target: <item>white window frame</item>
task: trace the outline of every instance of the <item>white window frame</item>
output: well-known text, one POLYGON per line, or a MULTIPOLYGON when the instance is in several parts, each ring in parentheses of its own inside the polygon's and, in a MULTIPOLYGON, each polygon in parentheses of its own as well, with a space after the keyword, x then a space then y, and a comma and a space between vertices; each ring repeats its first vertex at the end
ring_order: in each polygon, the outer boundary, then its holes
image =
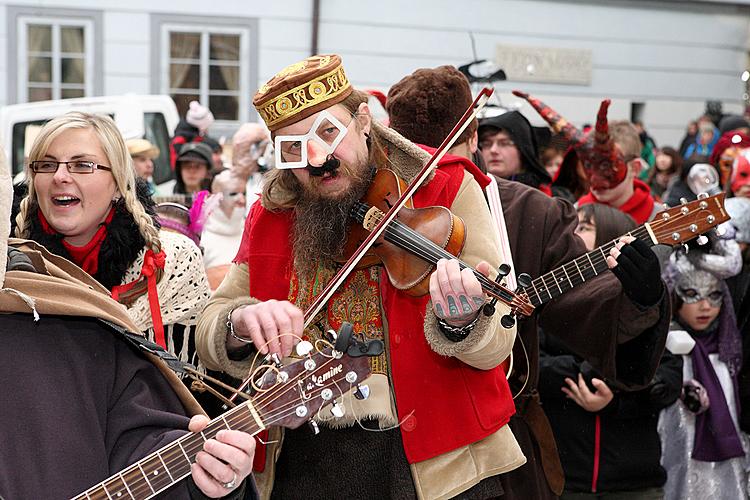
MULTIPOLYGON (((226 35, 238 35, 240 39, 239 69, 240 81, 238 92, 238 120, 216 120, 217 125, 234 125, 249 121, 249 101, 250 89, 248 61, 250 60, 250 30, 247 28, 210 25, 198 25, 178 23, 163 23, 160 27, 161 44, 160 67, 160 93, 169 95, 173 93, 170 87, 170 33, 178 32, 187 33, 200 33, 201 47, 199 69, 200 73, 198 94, 200 103, 209 107, 209 71, 210 67, 209 48, 209 35, 213 34, 226 35)), ((223 95, 232 96, 236 94, 231 91, 212 90, 211 94, 219 96, 223 95)))
POLYGON ((28 25, 47 25, 52 27, 52 50, 50 54, 52 61, 52 99, 61 99, 61 92, 66 86, 62 81, 61 60, 63 56, 60 45, 60 29, 64 27, 84 28, 84 97, 92 96, 94 92, 94 34, 95 25, 92 20, 81 18, 68 18, 62 19, 58 18, 21 15, 17 19, 17 36, 18 40, 17 61, 17 88, 18 102, 28 102, 28 78, 28 25))

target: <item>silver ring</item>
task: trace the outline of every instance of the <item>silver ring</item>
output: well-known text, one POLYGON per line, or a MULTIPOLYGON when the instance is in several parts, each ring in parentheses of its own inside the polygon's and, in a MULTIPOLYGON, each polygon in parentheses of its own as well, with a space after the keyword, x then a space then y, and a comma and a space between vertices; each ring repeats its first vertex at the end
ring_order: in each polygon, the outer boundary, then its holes
POLYGON ((233 478, 229 482, 223 483, 219 483, 226 489, 232 489, 236 487, 237 485, 237 473, 233 471, 233 478))

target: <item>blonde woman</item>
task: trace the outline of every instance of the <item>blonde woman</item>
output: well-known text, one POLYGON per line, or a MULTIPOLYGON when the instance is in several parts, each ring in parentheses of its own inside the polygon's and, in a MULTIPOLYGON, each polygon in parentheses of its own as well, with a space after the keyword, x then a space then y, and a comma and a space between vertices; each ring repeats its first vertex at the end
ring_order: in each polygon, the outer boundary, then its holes
POLYGON ((148 337, 185 361, 197 362, 193 357, 193 332, 199 311, 210 294, 199 248, 183 235, 159 230, 147 185, 136 178, 133 165, 122 137, 113 121, 109 117, 73 112, 51 120, 42 128, 31 149, 28 165, 28 194, 22 201, 17 219, 16 236, 37 241, 53 252, 74 262, 110 290, 114 298, 125 305, 133 321, 148 337))

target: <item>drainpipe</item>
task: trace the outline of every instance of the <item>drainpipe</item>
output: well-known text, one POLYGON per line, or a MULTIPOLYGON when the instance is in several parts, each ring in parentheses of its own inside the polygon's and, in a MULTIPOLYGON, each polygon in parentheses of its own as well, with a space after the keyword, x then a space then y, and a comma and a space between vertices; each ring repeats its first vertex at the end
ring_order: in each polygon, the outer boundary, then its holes
POLYGON ((312 22, 311 55, 314 55, 318 53, 318 34, 319 30, 320 8, 320 0, 313 0, 312 22))

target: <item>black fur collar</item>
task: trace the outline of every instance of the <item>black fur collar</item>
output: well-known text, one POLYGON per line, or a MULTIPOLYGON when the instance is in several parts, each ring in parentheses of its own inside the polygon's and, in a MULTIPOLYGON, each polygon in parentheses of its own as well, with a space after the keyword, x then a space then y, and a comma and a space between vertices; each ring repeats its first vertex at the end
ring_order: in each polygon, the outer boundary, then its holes
MULTIPOLYGON (((126 272, 134 262, 145 245, 145 240, 141 235, 131 214, 127 210, 124 202, 121 198, 115 205, 115 214, 107 229, 107 234, 99 253, 99 264, 98 271, 93 277, 109 290, 121 283, 126 272)), ((34 204, 31 208, 30 227, 30 234, 29 238, 46 247, 50 252, 71 260, 70 256, 62 243, 62 234, 49 235, 45 233, 37 216, 38 205, 34 204)), ((159 227, 155 211, 155 205, 149 193, 149 186, 139 179, 136 184, 137 196, 154 222, 155 226, 159 227)))

